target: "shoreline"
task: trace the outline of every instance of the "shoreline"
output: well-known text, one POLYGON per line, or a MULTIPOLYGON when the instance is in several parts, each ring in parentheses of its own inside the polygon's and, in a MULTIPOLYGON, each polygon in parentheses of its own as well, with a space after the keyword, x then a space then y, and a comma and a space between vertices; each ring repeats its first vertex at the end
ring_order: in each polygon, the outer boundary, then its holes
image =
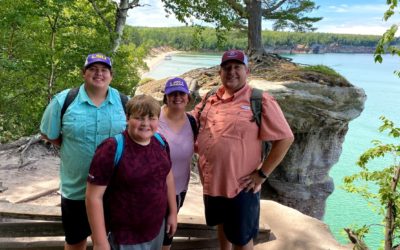
POLYGON ((180 53, 183 51, 173 50, 164 51, 162 50, 153 50, 150 54, 150 55, 145 58, 144 61, 147 65, 149 69, 147 70, 141 70, 140 73, 140 78, 143 79, 147 77, 147 73, 151 71, 164 60, 166 56, 171 56, 178 53, 180 53))

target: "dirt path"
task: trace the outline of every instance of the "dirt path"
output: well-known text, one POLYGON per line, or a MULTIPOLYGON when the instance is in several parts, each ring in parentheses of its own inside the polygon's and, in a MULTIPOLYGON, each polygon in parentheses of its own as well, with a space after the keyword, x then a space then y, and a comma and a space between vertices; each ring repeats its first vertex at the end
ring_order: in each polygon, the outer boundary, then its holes
POLYGON ((25 153, 25 165, 20 165, 20 152, 15 149, 0 151, 0 178, 1 186, 7 189, 0 193, 0 200, 2 200, 14 203, 29 202, 35 201, 34 204, 52 205, 56 205, 59 203, 59 199, 35 199, 42 196, 52 196, 57 197, 56 191, 59 185, 59 180, 58 176, 59 170, 59 158, 42 143, 37 143, 30 146, 29 148, 25 153))

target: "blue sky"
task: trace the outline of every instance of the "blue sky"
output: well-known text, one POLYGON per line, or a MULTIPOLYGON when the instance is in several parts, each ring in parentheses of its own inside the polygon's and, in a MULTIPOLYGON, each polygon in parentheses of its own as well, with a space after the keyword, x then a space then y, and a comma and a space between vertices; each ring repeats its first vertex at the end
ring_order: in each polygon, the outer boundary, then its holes
MULTIPOLYGON (((383 12, 387 9, 386 0, 315 0, 314 2, 321 7, 318 10, 313 12, 311 16, 319 16, 324 18, 320 22, 316 23, 317 32, 339 33, 348 34, 363 34, 382 35, 388 27, 399 22, 399 18, 393 17, 386 22, 383 19, 383 12)), ((129 16, 127 22, 130 25, 136 26, 163 27, 179 26, 184 25, 171 16, 167 17, 163 9, 163 5, 160 0, 144 0, 140 3, 147 5, 143 7, 139 7, 129 11, 129 16)), ((272 27, 267 23, 263 23, 263 29, 269 29, 272 27)))

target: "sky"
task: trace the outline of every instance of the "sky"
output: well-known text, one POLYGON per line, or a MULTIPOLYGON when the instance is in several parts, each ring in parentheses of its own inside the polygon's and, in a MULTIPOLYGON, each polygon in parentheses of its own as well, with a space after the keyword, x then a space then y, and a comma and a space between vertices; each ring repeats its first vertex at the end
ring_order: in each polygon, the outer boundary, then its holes
MULTIPOLYGON (((359 34, 382 35, 391 25, 400 23, 400 19, 394 16, 386 22, 383 19, 383 14, 387 9, 386 0, 314 0, 315 4, 321 7, 317 10, 312 12, 311 16, 323 17, 324 18, 313 26, 317 27, 317 32, 349 34, 359 34)), ((129 16, 127 20, 128 24, 134 26, 161 27, 165 27, 180 26, 185 25, 177 21, 173 14, 167 17, 162 4, 161 0, 141 0, 140 3, 146 6, 131 9, 128 13, 129 16)), ((271 25, 267 22, 263 22, 263 29, 271 29, 271 25)))

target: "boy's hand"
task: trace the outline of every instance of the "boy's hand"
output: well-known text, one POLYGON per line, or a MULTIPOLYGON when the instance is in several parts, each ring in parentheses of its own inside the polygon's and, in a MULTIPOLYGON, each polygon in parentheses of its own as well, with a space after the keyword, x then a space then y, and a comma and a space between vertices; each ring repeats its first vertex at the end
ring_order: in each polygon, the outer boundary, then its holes
POLYGON ((167 222, 166 228, 166 232, 169 237, 173 237, 176 232, 177 228, 177 215, 175 214, 170 213, 167 219, 166 224, 167 222))

